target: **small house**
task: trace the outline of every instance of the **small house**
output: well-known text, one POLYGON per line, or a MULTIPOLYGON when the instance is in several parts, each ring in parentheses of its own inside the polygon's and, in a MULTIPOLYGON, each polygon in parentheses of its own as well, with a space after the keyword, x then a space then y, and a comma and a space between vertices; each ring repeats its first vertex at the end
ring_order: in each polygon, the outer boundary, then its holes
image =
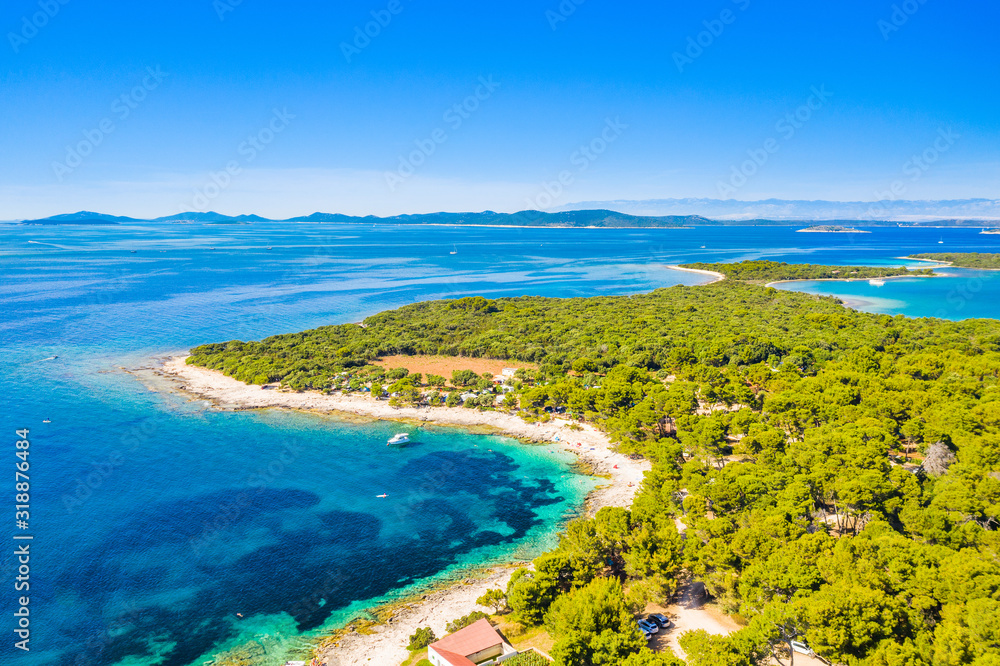
POLYGON ((508 645, 485 617, 472 624, 429 645, 428 650, 428 659, 435 666, 475 666, 485 662, 494 663, 492 659, 511 653, 516 653, 513 647, 508 645))

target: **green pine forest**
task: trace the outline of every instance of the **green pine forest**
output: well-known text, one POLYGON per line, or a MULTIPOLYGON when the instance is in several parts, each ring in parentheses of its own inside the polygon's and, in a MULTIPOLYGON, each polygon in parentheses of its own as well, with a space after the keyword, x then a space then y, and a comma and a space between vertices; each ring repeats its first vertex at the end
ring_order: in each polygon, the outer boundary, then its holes
POLYGON ((910 255, 911 258, 945 262, 950 262, 954 267, 985 269, 1000 269, 1000 254, 994 253, 929 253, 927 254, 918 254, 910 255))
MULTIPOLYGON (((564 299, 526 297, 489 300, 479 297, 419 303, 369 317, 360 325, 334 325, 253 342, 232 341, 195 347, 188 361, 252 383, 279 382, 291 389, 391 391, 408 403, 457 404, 442 383, 372 365, 381 356, 433 354, 528 361, 538 370, 519 372, 512 391, 502 402, 485 379, 463 378, 491 400, 467 400, 469 408, 516 410, 527 419, 548 419, 554 411, 585 419, 604 429, 622 452, 644 456, 653 463, 630 510, 608 508, 568 524, 558 547, 516 572, 504 596, 512 621, 544 627, 556 641, 551 653, 560 666, 674 666, 684 663, 670 655, 652 653, 634 627, 633 615, 649 601, 663 603, 685 578, 702 581, 719 607, 744 627, 727 637, 691 632, 680 639, 692 666, 743 666, 788 661, 789 640, 804 641, 830 663, 879 666, 1000 665, 1000 321, 917 319, 849 311, 837 299, 783 291, 731 278, 701 287, 669 287, 643 295, 564 299)), ((786 268, 734 267, 726 272, 766 281, 789 273, 786 268)))
POLYGON ((704 270, 722 273, 729 279, 757 283, 791 280, 867 279, 887 277, 908 276, 920 277, 933 275, 933 269, 910 270, 903 267, 828 266, 807 264, 791 264, 761 260, 736 263, 701 263, 683 264, 681 268, 704 270))

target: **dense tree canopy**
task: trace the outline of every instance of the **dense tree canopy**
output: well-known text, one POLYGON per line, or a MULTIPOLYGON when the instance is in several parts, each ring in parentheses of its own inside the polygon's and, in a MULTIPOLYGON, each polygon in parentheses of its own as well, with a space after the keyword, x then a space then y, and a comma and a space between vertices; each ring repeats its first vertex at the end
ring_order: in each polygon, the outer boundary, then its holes
POLYGON ((957 267, 988 269, 1000 269, 1000 254, 996 253, 931 253, 910 255, 911 258, 944 262, 948 262, 957 267))
POLYGON ((368 318, 363 325, 334 326, 252 342, 222 343, 195 348, 191 361, 248 381, 263 378, 297 388, 328 388, 383 354, 441 354, 532 361, 540 370, 520 372, 515 402, 525 411, 556 409, 586 417, 606 430, 624 452, 641 454, 653 462, 630 510, 602 509, 594 518, 571 521, 557 548, 516 572, 505 594, 514 620, 551 629, 558 664, 673 664, 649 653, 627 619, 650 600, 665 601, 684 574, 698 578, 724 610, 744 618, 746 627, 726 638, 690 633, 683 642, 693 664, 762 664, 773 656, 785 660, 790 640, 805 641, 827 660, 845 664, 930 666, 1000 664, 1000 322, 989 320, 946 321, 860 313, 846 309, 836 300, 727 280, 703 287, 673 287, 638 296, 577 299, 518 298, 420 303, 368 318))
POLYGON ((923 276, 933 274, 932 269, 910 270, 904 267, 827 266, 808 264, 792 264, 763 260, 755 260, 736 263, 701 263, 683 264, 682 268, 712 271, 724 274, 728 279, 750 282, 767 282, 789 280, 839 279, 863 279, 907 275, 923 276))

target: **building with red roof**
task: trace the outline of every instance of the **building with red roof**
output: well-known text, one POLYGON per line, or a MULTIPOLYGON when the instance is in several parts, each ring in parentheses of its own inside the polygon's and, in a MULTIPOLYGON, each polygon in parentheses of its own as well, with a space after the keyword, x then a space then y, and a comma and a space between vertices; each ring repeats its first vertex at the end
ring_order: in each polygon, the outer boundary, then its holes
POLYGON ((435 666, 474 666, 503 655, 516 652, 493 627, 485 617, 472 624, 429 645, 428 650, 429 661, 435 666))

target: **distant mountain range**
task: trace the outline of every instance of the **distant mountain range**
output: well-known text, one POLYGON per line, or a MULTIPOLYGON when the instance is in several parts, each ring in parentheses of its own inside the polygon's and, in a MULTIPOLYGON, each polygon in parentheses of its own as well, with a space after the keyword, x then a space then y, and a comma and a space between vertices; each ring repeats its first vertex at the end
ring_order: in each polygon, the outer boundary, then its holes
POLYGON ((316 212, 310 215, 274 220, 255 215, 226 215, 214 212, 190 212, 149 219, 142 219, 84 211, 19 222, 26 225, 105 225, 151 223, 251 224, 257 222, 297 222, 359 224, 444 224, 451 225, 634 228, 741 225, 797 226, 817 222, 870 226, 905 224, 923 226, 986 226, 1000 219, 1000 200, 978 199, 943 201, 849 202, 772 200, 747 202, 706 199, 664 199, 639 201, 583 202, 570 209, 551 212, 528 210, 515 213, 499 213, 491 211, 454 213, 446 212, 378 217, 316 212))
POLYGON ((516 213, 498 213, 491 211, 475 213, 450 213, 446 212, 385 217, 367 216, 353 216, 331 213, 318 213, 281 220, 272 220, 255 215, 230 216, 212 212, 191 212, 144 220, 85 211, 19 222, 26 225, 109 225, 143 223, 249 224, 256 222, 285 222, 392 224, 438 224, 461 225, 518 226, 612 227, 673 227, 717 224, 699 216, 638 216, 606 210, 577 210, 551 213, 536 211, 523 211, 516 213))
POLYGON ((81 211, 75 213, 55 215, 46 218, 20 221, 20 224, 31 225, 104 225, 127 224, 146 222, 191 222, 214 223, 239 223, 266 222, 271 220, 255 215, 229 216, 213 212, 198 213, 194 212, 149 219, 145 219, 112 215, 87 211, 81 211))
POLYGON ((844 202, 817 200, 794 200, 772 199, 753 201, 684 198, 674 199, 588 201, 571 204, 561 209, 601 208, 639 216, 696 215, 725 222, 739 221, 745 223, 763 220, 778 222, 825 221, 851 221, 859 224, 876 225, 887 222, 928 222, 957 224, 964 221, 1000 220, 1000 199, 920 200, 904 200, 869 202, 844 202))

